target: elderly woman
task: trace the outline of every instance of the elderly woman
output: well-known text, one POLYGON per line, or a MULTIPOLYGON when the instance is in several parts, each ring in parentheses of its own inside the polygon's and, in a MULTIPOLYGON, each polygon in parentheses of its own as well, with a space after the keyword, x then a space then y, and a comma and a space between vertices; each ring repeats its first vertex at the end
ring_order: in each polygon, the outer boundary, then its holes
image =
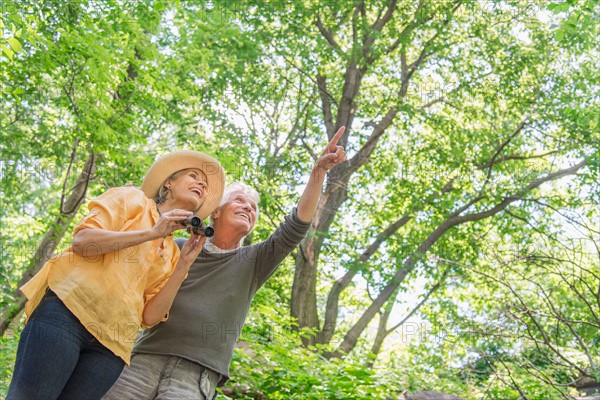
POLYGON ((20 337, 15 368, 7 399, 100 399, 118 377, 125 364, 129 364, 131 350, 140 327, 151 327, 166 319, 176 293, 201 249, 204 239, 193 234, 180 251, 172 236, 173 231, 184 228, 184 220, 193 215, 204 219, 216 208, 222 196, 225 179, 223 169, 215 159, 197 151, 182 150, 173 152, 157 160, 148 171, 141 188, 129 187, 112 188, 89 203, 89 213, 75 229, 72 244, 67 250, 50 260, 21 290, 29 300, 26 306, 28 321, 20 337))

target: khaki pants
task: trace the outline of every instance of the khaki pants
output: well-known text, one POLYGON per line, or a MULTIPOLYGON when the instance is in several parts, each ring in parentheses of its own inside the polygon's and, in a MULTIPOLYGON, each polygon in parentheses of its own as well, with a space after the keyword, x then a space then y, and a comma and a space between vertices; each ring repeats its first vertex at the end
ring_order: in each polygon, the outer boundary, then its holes
POLYGON ((211 400, 216 397, 216 386, 222 377, 217 373, 200 365, 177 356, 149 354, 134 354, 131 360, 131 365, 125 368, 116 383, 102 399, 107 400, 146 399, 181 400, 179 399, 211 400))

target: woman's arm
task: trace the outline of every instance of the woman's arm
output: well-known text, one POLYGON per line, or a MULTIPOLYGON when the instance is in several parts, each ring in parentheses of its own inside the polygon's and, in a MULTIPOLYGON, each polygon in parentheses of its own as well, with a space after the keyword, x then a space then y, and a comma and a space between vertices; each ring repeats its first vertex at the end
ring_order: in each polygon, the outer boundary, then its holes
POLYGON ((84 257, 93 257, 104 254, 114 252, 152 240, 170 235, 174 231, 185 227, 179 222, 194 214, 190 211, 175 209, 163 214, 152 228, 144 230, 122 231, 113 231, 97 228, 87 228, 79 230, 75 235, 73 239, 72 248, 74 253, 84 257))

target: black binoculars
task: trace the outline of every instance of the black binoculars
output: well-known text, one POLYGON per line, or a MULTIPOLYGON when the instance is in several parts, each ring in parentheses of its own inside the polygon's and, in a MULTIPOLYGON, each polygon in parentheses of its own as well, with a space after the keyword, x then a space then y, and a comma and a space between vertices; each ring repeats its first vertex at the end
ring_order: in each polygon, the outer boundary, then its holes
POLYGON ((214 234, 214 228, 207 226, 203 225, 202 220, 198 217, 192 216, 185 219, 182 223, 186 228, 188 232, 193 233, 197 235, 202 235, 208 237, 212 237, 214 234))

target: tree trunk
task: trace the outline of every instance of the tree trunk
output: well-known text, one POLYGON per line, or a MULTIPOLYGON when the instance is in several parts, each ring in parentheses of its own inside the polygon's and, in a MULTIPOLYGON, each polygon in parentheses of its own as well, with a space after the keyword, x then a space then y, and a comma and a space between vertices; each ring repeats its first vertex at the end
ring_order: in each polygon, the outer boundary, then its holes
MULTIPOLYGON (((393 297, 386 305, 384 309, 380 313, 378 327, 376 335, 372 345, 371 352, 374 356, 378 355, 385 339, 389 333, 387 329, 387 325, 394 303, 393 297)), ((373 358, 368 361, 367 365, 372 368, 374 363, 375 358, 373 358)))
POLYGON ((50 227, 38 247, 34 256, 31 260, 27 269, 23 274, 13 295, 16 303, 2 311, 2 316, 0 322, 0 335, 4 334, 12 321, 23 309, 27 300, 18 288, 28 282, 42 267, 53 255, 58 245, 81 205, 84 202, 88 186, 95 173, 96 167, 96 155, 90 151, 85 164, 69 197, 63 203, 62 210, 50 227))
MULTIPOLYGON (((323 234, 328 231, 329 227, 332 222, 339 207, 347 198, 347 192, 344 186, 335 185, 330 180, 325 191, 320 197, 317 211, 307 238, 300 245, 300 250, 297 255, 294 282, 292 287, 291 310, 291 315, 298 320, 300 328, 306 328, 319 330, 319 321, 317 307, 316 285, 317 277, 317 263, 324 238, 323 234)), ((307 346, 316 344, 318 338, 314 335, 310 335, 303 338, 303 344, 307 346)))

